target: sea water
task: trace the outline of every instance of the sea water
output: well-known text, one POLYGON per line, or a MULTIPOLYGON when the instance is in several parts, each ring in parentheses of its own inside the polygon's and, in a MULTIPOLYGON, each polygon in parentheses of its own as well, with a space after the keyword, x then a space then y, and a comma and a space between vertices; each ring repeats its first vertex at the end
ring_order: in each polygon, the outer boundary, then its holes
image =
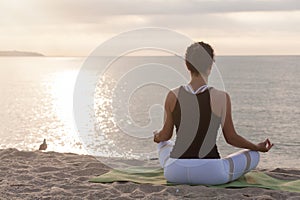
MULTIPOLYGON (((78 85, 78 76, 85 71, 86 58, 80 57, 0 57, 0 148, 17 148, 21 150, 37 150, 43 139, 47 139, 48 151, 70 152, 103 156, 144 159, 156 157, 156 147, 152 140, 152 131, 162 128, 163 114, 163 103, 168 90, 187 81, 187 73, 183 62, 172 61, 173 58, 163 57, 140 58, 133 57, 125 59, 118 63, 102 66, 101 62, 88 72, 91 77, 98 77, 98 82, 90 87, 93 92, 79 97, 83 99, 88 98, 93 100, 91 105, 86 105, 89 109, 91 119, 86 119, 86 123, 80 123, 73 116, 81 114, 74 112, 74 107, 79 106, 74 101, 74 91, 78 85), (173 69, 172 65, 179 67, 173 69)), ((293 168, 299 167, 300 143, 299 135, 300 99, 300 56, 218 56, 216 60, 212 77, 209 84, 217 88, 227 91, 231 95, 233 117, 236 130, 239 134, 256 143, 268 138, 275 144, 271 151, 262 155, 259 167, 264 168, 286 167, 293 168)), ((239 150, 225 143, 221 132, 218 142, 220 154, 224 156, 239 150)))

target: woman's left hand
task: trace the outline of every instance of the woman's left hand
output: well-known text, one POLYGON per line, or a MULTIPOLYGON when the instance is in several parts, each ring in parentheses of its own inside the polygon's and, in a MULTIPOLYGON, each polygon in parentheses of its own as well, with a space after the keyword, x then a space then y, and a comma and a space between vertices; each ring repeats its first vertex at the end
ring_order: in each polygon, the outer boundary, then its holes
POLYGON ((154 131, 154 133, 153 131, 154 137, 153 141, 157 143, 159 143, 160 142, 159 137, 159 132, 158 131, 154 131))

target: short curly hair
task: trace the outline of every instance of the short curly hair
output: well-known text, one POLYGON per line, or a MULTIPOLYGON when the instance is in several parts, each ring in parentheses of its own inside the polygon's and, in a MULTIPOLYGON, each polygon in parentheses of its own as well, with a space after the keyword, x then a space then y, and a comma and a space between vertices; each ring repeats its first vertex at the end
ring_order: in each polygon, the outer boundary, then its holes
POLYGON ((195 42, 187 48, 185 56, 185 62, 188 69, 192 74, 196 74, 197 76, 200 72, 205 73, 212 65, 214 61, 214 51, 212 47, 208 44, 203 42, 195 42))

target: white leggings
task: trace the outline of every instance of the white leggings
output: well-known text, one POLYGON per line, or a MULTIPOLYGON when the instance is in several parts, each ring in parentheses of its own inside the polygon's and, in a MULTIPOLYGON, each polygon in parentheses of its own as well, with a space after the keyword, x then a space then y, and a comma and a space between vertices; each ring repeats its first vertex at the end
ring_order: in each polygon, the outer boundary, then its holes
POLYGON ((258 165, 260 155, 257 151, 243 150, 236 153, 230 155, 225 158, 219 159, 180 159, 170 158, 170 152, 172 151, 174 144, 172 141, 167 141, 158 143, 159 159, 160 164, 164 169, 164 175, 167 181, 175 183, 188 184, 201 184, 212 185, 223 184, 237 179, 241 176, 253 169, 258 165))

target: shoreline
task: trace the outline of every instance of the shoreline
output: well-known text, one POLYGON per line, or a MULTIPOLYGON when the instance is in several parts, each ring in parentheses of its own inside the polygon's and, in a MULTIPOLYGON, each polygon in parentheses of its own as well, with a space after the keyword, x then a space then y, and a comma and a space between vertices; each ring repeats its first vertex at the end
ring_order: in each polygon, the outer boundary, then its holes
MULTIPOLYGON (((110 168, 91 155, 82 155, 71 153, 60 153, 51 151, 47 152, 37 151, 20 151, 16 149, 10 148, 8 149, 0 149, 0 197, 4 199, 103 199, 197 199, 201 198, 206 199, 300 199, 300 193, 254 188, 228 189, 212 188, 204 186, 196 186, 182 185, 172 186, 145 184, 138 184, 130 182, 118 182, 106 184, 88 182, 89 179, 107 172, 110 168)), ((275 169, 257 169, 273 177, 288 180, 300 180, 300 169, 290 168, 277 168, 275 169)))

